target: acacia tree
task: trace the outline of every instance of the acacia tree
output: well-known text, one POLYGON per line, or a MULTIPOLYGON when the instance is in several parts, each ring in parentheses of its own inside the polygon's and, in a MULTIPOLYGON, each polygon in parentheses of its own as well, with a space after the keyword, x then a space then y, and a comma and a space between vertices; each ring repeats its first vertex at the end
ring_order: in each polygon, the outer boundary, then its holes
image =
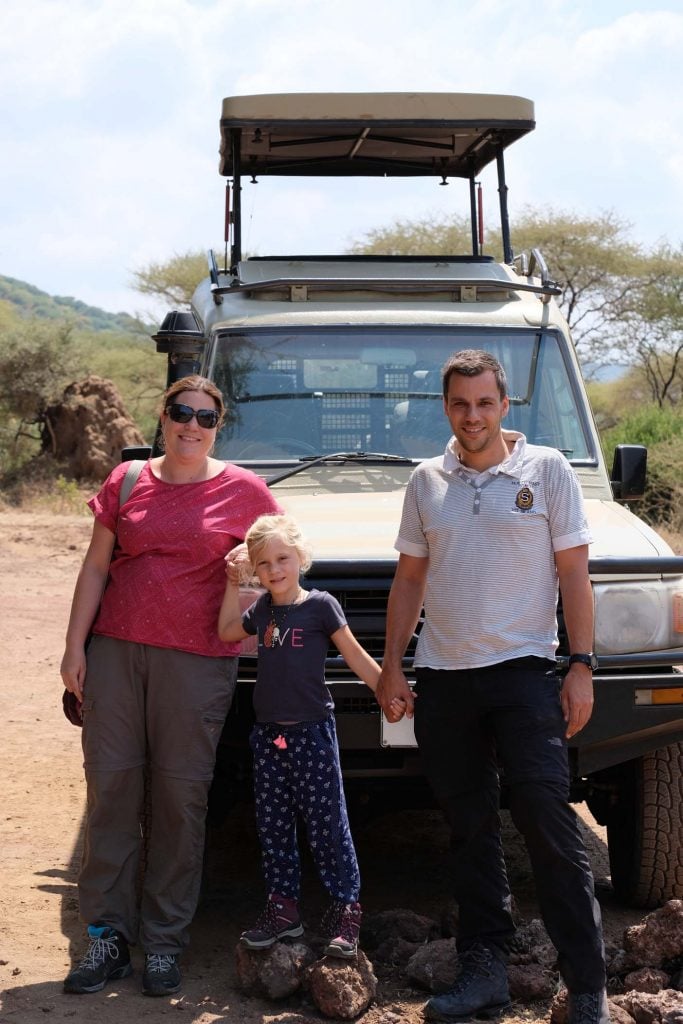
MULTIPOLYGON (((683 276, 683 252, 663 243, 652 251, 628 238, 629 224, 612 212, 583 218, 571 213, 525 208, 514 220, 510 229, 517 252, 538 248, 546 259, 550 273, 562 290, 557 299, 570 327, 583 366, 597 367, 609 362, 642 368, 652 401, 674 401, 680 393, 683 370, 683 350, 681 346, 681 292, 683 276)), ((370 231, 350 249, 353 254, 446 256, 470 252, 471 239, 469 218, 457 215, 447 220, 432 216, 416 220, 400 220, 370 231)), ((204 253, 190 250, 165 261, 152 263, 134 273, 134 286, 143 293, 160 299, 172 306, 188 305, 195 288, 208 272, 204 253)), ((496 258, 503 258, 500 231, 491 230, 484 248, 496 258)))
POLYGON ((582 359, 596 363, 621 361, 630 363, 623 327, 624 321, 633 310, 634 286, 652 277, 651 259, 642 247, 627 238, 628 225, 611 211, 592 218, 581 218, 569 214, 526 210, 513 226, 513 236, 521 250, 539 249, 547 261, 551 275, 562 289, 558 301, 570 327, 575 345, 582 359))
MULTIPOLYGON (((628 224, 611 211, 586 219, 567 213, 526 208, 511 224, 511 234, 518 252, 538 248, 545 258, 551 275, 561 288, 558 302, 569 324, 578 351, 582 359, 596 364, 620 361, 627 365, 640 356, 633 348, 633 334, 625 328, 635 323, 646 308, 652 309, 650 324, 656 323, 655 308, 646 302, 647 291, 659 288, 671 272, 673 254, 666 260, 661 249, 651 253, 628 238, 628 224)), ((398 221, 391 225, 371 231, 352 250, 357 253, 416 254, 451 255, 470 251, 469 220, 460 216, 446 222, 431 217, 416 221, 398 221)), ((503 258, 500 231, 492 229, 485 248, 498 259, 503 258)))
POLYGON ((171 307, 188 306, 195 288, 208 273, 208 269, 206 253, 201 250, 192 250, 182 254, 177 254, 165 261, 153 262, 133 272, 133 287, 142 294, 160 299, 171 307))
MULTIPOLYGON (((387 255, 451 255, 470 251, 471 235, 469 218, 457 215, 446 221, 440 219, 433 215, 419 220, 398 220, 388 226, 370 230, 363 239, 353 245, 350 251, 354 254, 387 255)), ((499 248, 500 242, 498 238, 495 243, 499 248)))
POLYGON ((683 396, 683 249, 675 250, 667 245, 658 251, 652 277, 635 290, 632 311, 626 322, 625 331, 629 346, 649 390, 649 398, 661 408, 667 404, 676 405, 683 396))
POLYGON ((22 462, 25 456, 36 448, 40 435, 40 426, 47 402, 73 375, 79 364, 72 324, 25 320, 6 312, 0 320, 0 461, 5 471, 22 462))

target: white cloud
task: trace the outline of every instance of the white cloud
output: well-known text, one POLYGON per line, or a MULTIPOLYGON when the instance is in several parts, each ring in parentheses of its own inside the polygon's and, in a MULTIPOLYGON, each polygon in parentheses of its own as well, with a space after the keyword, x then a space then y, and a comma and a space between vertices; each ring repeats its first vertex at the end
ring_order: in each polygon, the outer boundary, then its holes
MULTIPOLYGON (((224 183, 217 173, 221 97, 256 92, 307 91, 442 91, 509 92, 535 99, 538 129, 510 151, 507 162, 511 210, 533 203, 593 214, 611 207, 634 224, 634 237, 649 243, 664 235, 679 243, 683 184, 683 101, 680 97, 679 56, 683 49, 683 14, 678 3, 549 0, 536 14, 507 0, 314 0, 83 0, 3 0, 0 40, 0 109, 5 127, 0 175, 0 271, 56 293, 73 295, 109 308, 139 309, 143 301, 128 289, 132 268, 174 253, 219 244, 222 235, 224 183)), ((464 207, 456 186, 442 189, 429 182, 318 183, 265 181, 245 192, 245 243, 253 252, 340 249, 368 230, 388 222, 464 207)), ((487 190, 486 205, 493 218, 495 187, 487 190)))

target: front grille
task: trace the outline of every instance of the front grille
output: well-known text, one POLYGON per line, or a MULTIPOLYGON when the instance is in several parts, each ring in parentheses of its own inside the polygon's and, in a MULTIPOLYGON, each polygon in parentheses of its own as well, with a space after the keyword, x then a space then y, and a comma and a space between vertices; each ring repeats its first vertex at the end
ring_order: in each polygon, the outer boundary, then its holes
POLYGON ((373 695, 369 691, 367 696, 363 693, 358 696, 338 696, 334 694, 334 705, 336 714, 373 715, 378 715, 380 711, 379 707, 373 695))

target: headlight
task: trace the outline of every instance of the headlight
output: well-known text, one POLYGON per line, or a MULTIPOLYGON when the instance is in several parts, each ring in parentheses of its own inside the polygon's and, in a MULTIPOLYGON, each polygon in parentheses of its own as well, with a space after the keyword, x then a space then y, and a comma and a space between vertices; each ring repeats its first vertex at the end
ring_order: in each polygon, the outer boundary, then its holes
POLYGON ((593 587, 595 610, 595 654, 616 654, 662 650, 670 648, 683 647, 683 581, 678 578, 670 580, 651 580, 603 583, 596 583, 593 587))

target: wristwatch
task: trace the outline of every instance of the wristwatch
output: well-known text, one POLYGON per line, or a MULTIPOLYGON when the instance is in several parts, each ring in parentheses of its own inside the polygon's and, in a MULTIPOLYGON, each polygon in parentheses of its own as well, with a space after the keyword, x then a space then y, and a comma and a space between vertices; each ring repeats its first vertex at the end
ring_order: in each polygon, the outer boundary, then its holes
POLYGON ((581 663, 591 668, 592 672, 598 669, 598 660, 594 652, 589 653, 574 653, 570 654, 568 661, 569 666, 575 663, 581 663))

